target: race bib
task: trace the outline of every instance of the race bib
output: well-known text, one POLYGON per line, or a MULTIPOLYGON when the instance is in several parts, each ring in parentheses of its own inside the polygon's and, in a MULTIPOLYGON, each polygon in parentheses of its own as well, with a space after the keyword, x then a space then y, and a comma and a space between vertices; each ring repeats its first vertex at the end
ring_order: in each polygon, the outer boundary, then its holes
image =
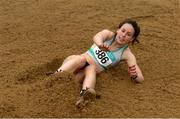
POLYGON ((96 47, 93 48, 93 50, 95 57, 99 63, 100 64, 105 67, 109 66, 112 62, 112 61, 105 51, 103 51, 96 46, 96 47))

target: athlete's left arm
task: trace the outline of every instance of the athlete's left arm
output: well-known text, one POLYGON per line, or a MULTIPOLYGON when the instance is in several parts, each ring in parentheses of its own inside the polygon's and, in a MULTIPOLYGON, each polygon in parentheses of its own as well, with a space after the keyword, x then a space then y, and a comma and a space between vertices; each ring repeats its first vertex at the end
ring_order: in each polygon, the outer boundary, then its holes
POLYGON ((131 78, 131 79, 135 80, 135 81, 140 83, 144 81, 144 78, 142 73, 138 65, 137 64, 136 59, 134 55, 130 50, 128 47, 123 53, 122 55, 122 59, 126 61, 128 66, 128 71, 131 78))

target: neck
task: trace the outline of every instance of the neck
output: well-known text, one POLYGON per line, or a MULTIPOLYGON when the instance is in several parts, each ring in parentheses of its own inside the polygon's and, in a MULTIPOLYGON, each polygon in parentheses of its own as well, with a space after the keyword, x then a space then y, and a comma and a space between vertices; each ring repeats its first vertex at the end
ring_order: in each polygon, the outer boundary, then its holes
POLYGON ((126 45, 127 44, 118 44, 115 40, 111 45, 111 47, 116 48, 120 48, 126 45))
POLYGON ((113 42, 110 46, 110 51, 116 50, 126 45, 127 44, 121 44, 123 45, 116 43, 118 42, 113 42))

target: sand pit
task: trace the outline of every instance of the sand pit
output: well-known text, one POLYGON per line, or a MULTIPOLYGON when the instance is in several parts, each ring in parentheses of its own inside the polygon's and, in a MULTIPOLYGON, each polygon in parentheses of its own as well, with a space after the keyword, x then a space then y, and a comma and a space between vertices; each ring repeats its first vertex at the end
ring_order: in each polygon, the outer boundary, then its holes
POLYGON ((92 117, 180 117, 180 64, 179 35, 180 29, 179 0, 104 0, 1 0, 0 3, 0 117, 92 117), (74 54, 80 54, 86 51, 92 44, 92 37, 98 32, 103 29, 115 30, 120 21, 126 18, 134 18, 141 26, 140 44, 136 44, 134 47, 130 46, 137 59, 138 63, 142 70, 146 81, 142 84, 136 84, 130 81, 127 71, 127 66, 123 63, 117 67, 101 74, 98 78, 96 88, 97 92, 101 94, 101 98, 89 104, 83 110, 78 110, 74 105, 79 96, 80 86, 76 84, 73 80, 66 80, 62 78, 50 78, 45 75, 45 72, 57 69, 60 65, 65 57, 74 54))

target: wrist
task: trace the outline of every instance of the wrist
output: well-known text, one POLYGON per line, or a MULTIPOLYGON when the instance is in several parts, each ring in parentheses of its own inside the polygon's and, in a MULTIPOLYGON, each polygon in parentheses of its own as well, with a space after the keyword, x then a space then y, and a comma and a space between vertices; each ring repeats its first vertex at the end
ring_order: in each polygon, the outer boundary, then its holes
POLYGON ((132 81, 133 80, 137 79, 138 76, 136 75, 132 75, 134 76, 131 76, 132 81))

